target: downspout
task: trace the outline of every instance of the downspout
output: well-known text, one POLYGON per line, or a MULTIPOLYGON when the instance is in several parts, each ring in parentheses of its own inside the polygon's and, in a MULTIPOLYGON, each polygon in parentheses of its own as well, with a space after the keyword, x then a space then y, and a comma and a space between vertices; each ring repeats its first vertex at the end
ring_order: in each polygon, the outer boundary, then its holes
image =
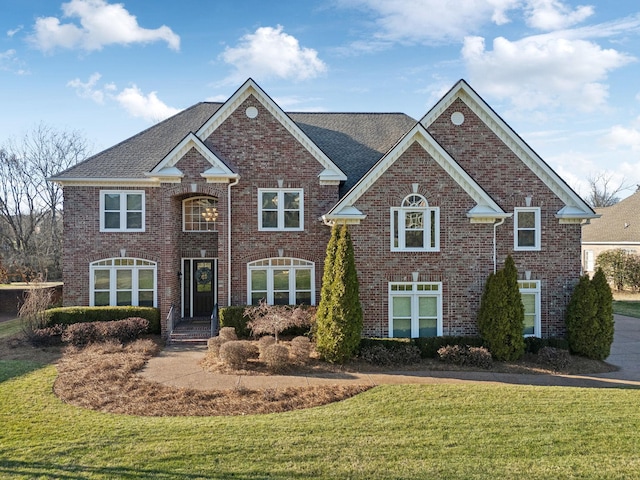
POLYGON ((228 279, 227 277, 228 283, 227 287, 228 289, 228 297, 227 306, 231 306, 231 294, 232 276, 231 253, 231 244, 232 246, 231 236, 232 230, 231 225, 232 221, 231 214, 231 187, 237 185, 240 180, 239 176, 233 181, 228 184, 228 197, 227 195, 228 209, 227 215, 228 233, 228 279))
POLYGON ((493 224, 493 257, 494 271, 494 275, 497 271, 497 248, 496 231, 497 227, 501 225, 505 222, 505 218, 501 218, 500 221, 493 224))

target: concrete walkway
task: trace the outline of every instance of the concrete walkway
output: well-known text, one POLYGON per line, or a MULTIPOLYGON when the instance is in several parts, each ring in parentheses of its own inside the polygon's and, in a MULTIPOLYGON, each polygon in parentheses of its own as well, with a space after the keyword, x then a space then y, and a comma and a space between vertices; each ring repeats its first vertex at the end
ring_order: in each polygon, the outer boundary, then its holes
POLYGON ((168 346, 157 356, 152 358, 139 374, 144 378, 171 386, 206 390, 215 389, 230 389, 240 387, 252 389, 279 388, 294 386, 349 384, 379 385, 384 384, 448 384, 481 383, 587 387, 621 387, 640 388, 640 319, 616 315, 614 342, 608 362, 621 368, 617 371, 604 374, 584 375, 546 375, 512 374, 485 372, 421 371, 400 371, 381 373, 333 373, 302 375, 231 375, 217 374, 205 371, 199 364, 206 352, 206 346, 168 346))

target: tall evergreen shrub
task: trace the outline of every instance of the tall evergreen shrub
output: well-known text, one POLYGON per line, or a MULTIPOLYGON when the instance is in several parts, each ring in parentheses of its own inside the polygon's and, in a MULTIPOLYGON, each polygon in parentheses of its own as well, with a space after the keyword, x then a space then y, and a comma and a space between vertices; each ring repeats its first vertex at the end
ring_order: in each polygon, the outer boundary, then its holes
POLYGON ((517 278, 517 270, 512 257, 508 255, 503 269, 489 275, 482 297, 478 318, 478 328, 492 355, 496 360, 510 361, 519 359, 524 354, 525 344, 523 335, 524 323, 524 308, 519 290, 517 278))
MULTIPOLYGON (((361 337, 363 321, 363 315, 359 297, 359 286, 355 264, 354 250, 349 231, 346 225, 341 225, 334 252, 330 241, 327 250, 327 257, 323 279, 329 282, 329 287, 321 299, 318 309, 316 324, 316 348, 319 354, 326 360, 333 363, 342 363, 354 356, 358 349, 361 337), (332 255, 333 259, 332 271, 327 271, 331 264, 332 255)), ((334 226, 333 238, 338 227, 334 226)), ((325 290, 325 284, 321 289, 325 290)))

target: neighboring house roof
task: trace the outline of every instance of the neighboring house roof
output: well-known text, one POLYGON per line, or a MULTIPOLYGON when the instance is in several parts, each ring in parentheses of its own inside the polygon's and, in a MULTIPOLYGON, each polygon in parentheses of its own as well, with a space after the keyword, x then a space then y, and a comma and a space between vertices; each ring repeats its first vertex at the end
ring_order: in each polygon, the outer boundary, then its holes
POLYGON ((562 222, 578 222, 587 219, 599 217, 590 206, 516 133, 462 78, 442 98, 420 121, 427 128, 457 99, 462 100, 518 157, 530 170, 542 180, 549 189, 565 203, 564 207, 556 213, 556 217, 562 222))
POLYGON ((601 218, 592 220, 590 224, 584 225, 582 229, 582 243, 633 244, 640 244, 640 189, 633 194, 625 199, 609 207, 597 209, 597 213, 601 214, 601 218))

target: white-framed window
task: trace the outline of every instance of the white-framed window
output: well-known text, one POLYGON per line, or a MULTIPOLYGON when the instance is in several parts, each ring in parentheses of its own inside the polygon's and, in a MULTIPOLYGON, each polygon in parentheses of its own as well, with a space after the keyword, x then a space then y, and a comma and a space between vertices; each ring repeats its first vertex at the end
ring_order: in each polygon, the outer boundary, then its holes
POLYGON ((277 257, 250 262, 247 266, 247 295, 249 304, 256 305, 263 299, 270 305, 295 305, 300 304, 315 305, 315 263, 306 260, 294 258, 285 258, 277 257))
POLYGON ((145 230, 145 196, 144 191, 100 191, 100 231, 105 232, 118 231, 137 232, 141 232, 145 230))
POLYGON ((584 264, 583 262, 585 272, 593 272, 595 267, 594 251, 592 250, 585 250, 584 253, 584 264))
POLYGON ((439 207, 429 207, 426 198, 418 194, 409 194, 403 201, 400 207, 391 207, 391 251, 439 251, 439 207))
POLYGON ((524 324, 523 335, 539 337, 541 336, 540 295, 540 280, 523 280, 518 282, 519 288, 524 309, 524 324))
POLYGON ((514 250, 521 251, 537 251, 541 249, 541 217, 540 208, 536 207, 517 207, 514 211, 514 250))
POLYGON ((390 282, 389 287, 389 338, 410 338, 442 336, 442 282, 390 282))
POLYGON ((95 261, 90 264, 90 306, 146 306, 153 307, 157 306, 157 267, 155 262, 136 258, 117 257, 95 261))
POLYGON ((304 229, 304 208, 303 189, 291 188, 281 188, 279 189, 258 189, 258 225, 259 229, 264 231, 291 230, 299 231, 304 229))
POLYGON ((188 232, 207 232, 216 230, 216 222, 218 217, 217 200, 211 197, 192 197, 183 201, 183 231, 188 232))

